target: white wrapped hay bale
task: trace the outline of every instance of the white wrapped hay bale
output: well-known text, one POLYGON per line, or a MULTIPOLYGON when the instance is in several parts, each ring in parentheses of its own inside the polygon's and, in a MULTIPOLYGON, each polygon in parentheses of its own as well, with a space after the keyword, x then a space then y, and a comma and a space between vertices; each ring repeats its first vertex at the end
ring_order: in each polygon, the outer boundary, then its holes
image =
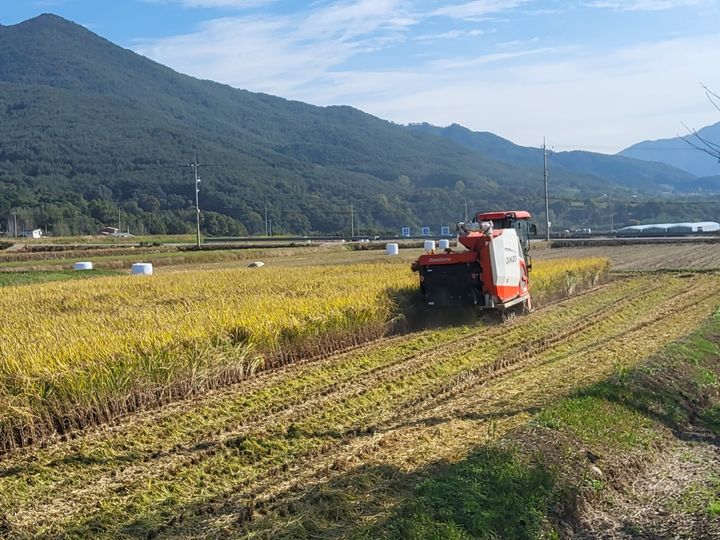
POLYGON ((398 255, 399 253, 399 244, 395 243, 388 243, 386 246, 386 254, 389 255, 398 255))
POLYGON ((153 275, 153 265, 150 263, 134 263, 131 268, 132 275, 153 275))
POLYGON ((74 270, 77 271, 83 271, 92 270, 93 268, 93 263, 91 262, 76 262, 74 265, 74 270))

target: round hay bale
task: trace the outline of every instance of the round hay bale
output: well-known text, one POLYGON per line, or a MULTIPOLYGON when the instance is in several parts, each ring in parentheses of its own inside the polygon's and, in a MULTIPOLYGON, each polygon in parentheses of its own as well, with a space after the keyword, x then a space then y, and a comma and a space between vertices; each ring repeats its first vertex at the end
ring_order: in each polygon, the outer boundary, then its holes
POLYGON ((134 263, 131 268, 132 275, 153 275, 153 265, 150 263, 134 263))

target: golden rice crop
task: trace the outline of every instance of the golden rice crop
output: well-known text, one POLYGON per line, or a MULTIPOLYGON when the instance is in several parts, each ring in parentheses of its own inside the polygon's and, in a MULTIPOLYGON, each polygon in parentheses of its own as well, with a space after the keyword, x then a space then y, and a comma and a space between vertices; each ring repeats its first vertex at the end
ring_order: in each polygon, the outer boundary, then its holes
MULTIPOLYGON (((0 450, 31 443, 50 433, 61 433, 111 419, 130 410, 147 407, 242 379, 257 369, 317 354, 382 336, 398 311, 397 301, 417 287, 417 278, 405 264, 367 264, 295 268, 232 269, 215 271, 193 271, 142 278, 128 276, 3 288, 0 307, 5 315, 0 330, 0 450)), ((591 283, 607 269, 604 259, 540 262, 533 270, 533 294, 538 297, 568 293, 579 283, 591 283)))
POLYGON ((584 258, 580 259, 561 259, 541 261, 534 263, 530 278, 533 300, 536 305, 545 301, 564 297, 572 294, 580 288, 586 288, 595 285, 607 275, 610 269, 610 263, 608 259, 602 258, 584 258))

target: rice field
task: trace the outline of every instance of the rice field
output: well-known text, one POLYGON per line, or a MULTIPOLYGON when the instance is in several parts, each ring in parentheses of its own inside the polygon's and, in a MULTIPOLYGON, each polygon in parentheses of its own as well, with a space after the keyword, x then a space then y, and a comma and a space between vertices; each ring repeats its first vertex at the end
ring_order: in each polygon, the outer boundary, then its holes
MULTIPOLYGON (((720 284, 714 275, 685 275, 625 276, 501 325, 477 324, 430 329, 386 338, 323 358, 287 364, 232 386, 128 416, 111 426, 86 430, 54 443, 6 453, 0 461, 0 524, 11 537, 116 538, 382 538, 385 521, 435 464, 463 460, 478 448, 523 425, 558 398, 634 366, 674 340, 686 335, 715 311, 720 301, 720 284)), ((572 281, 559 272, 565 284, 572 281)))
MULTIPOLYGON (((146 279, 128 276, 3 288, 0 307, 6 315, 0 330, 0 452, 46 440, 50 436, 109 421, 134 410, 150 408, 248 378, 256 372, 308 358, 316 357, 382 337, 411 304, 418 282, 405 263, 286 268, 240 269, 178 272, 146 279)), ((608 271, 607 259, 592 259, 539 261, 533 270, 533 293, 536 305, 598 283, 608 271)))

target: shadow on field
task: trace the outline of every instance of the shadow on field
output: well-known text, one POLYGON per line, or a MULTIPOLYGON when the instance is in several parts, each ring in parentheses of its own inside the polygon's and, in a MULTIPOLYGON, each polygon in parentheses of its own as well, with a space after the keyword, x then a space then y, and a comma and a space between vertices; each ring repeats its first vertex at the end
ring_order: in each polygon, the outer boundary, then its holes
POLYGON ((481 538, 527 539, 536 538, 547 529, 545 516, 553 498, 553 489, 557 481, 551 470, 539 463, 527 464, 522 462, 515 452, 491 447, 481 448, 459 463, 441 462, 420 473, 413 497, 406 502, 389 518, 373 526, 365 536, 389 539, 407 539, 444 538, 448 539, 481 538))
MULTIPOLYGON (((256 494, 257 499, 236 494, 244 492, 242 483, 235 489, 183 506, 165 505, 151 509, 120 529, 123 536, 146 538, 172 538, 195 537, 200 533, 209 537, 254 535, 259 538, 327 538, 354 537, 378 539, 435 538, 439 539, 476 538, 530 539, 545 530, 556 479, 552 470, 538 461, 527 462, 514 450, 489 446, 476 449, 465 460, 455 463, 442 461, 408 472, 387 463, 355 466, 337 461, 328 470, 329 480, 308 486, 296 485, 268 499, 261 491, 256 494), (387 516, 387 509, 396 505, 399 509, 387 516), (358 525, 363 522, 369 525, 358 530, 358 525), (386 516, 377 522, 378 515, 386 516)), ((434 426, 458 418, 486 421, 538 410, 527 408, 481 414, 471 413, 448 417, 434 417, 400 426, 434 426)), ((360 437, 371 437, 381 429, 353 429, 336 433, 299 431, 290 427, 284 438, 312 440, 321 437, 349 440, 360 437)), ((97 532, 108 525, 113 532, 116 525, 111 515, 101 512, 91 518, 97 532)), ((236 451, 243 451, 243 445, 237 445, 236 451)))
POLYGON ((395 540, 432 538, 437 539, 500 538, 509 540, 534 538, 547 529, 546 511, 552 504, 556 479, 551 470, 538 463, 528 465, 518 458, 517 452, 488 447, 479 449, 459 463, 439 462, 409 474, 390 465, 359 466, 329 481, 300 492, 283 494, 282 502, 234 504, 230 494, 173 511, 174 517, 167 527, 151 528, 159 522, 150 515, 125 527, 123 533, 135 537, 195 537, 201 532, 210 537, 251 535, 260 538, 286 539, 304 538, 358 538, 395 540), (389 506, 400 504, 397 511, 379 521, 373 518, 386 512, 389 506), (369 523, 365 528, 357 526, 362 522, 369 523))
POLYGON ((391 333, 398 334, 405 334, 430 329, 437 329, 454 326, 464 326, 476 324, 482 322, 486 324, 500 322, 499 318, 480 314, 477 309, 470 307, 453 307, 439 308, 426 305, 418 288, 411 288, 388 289, 387 294, 397 308, 397 314, 393 321, 391 333))
POLYGON ((577 397, 599 398, 637 412, 668 427, 679 440, 699 440, 720 447, 720 357, 720 317, 716 317, 716 322, 707 324, 704 330, 668 347, 664 354, 631 370, 618 373, 606 380, 579 391, 577 397))

